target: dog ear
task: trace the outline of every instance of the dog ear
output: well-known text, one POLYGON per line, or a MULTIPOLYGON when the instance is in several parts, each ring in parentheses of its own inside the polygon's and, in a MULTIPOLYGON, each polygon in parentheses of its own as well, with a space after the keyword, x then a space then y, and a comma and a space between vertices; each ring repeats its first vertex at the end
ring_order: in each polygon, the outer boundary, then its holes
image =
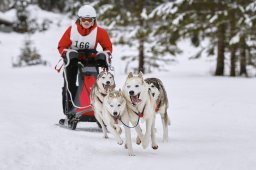
POLYGON ((118 95, 122 97, 123 96, 121 88, 119 88, 118 93, 118 95))
POLYGON ((128 75, 128 78, 132 78, 133 77, 133 73, 131 71, 128 75))
POLYGON ((104 73, 104 71, 101 71, 97 76, 97 81, 104 73))
POLYGON ((143 78, 143 73, 140 71, 138 75, 139 78, 143 78))

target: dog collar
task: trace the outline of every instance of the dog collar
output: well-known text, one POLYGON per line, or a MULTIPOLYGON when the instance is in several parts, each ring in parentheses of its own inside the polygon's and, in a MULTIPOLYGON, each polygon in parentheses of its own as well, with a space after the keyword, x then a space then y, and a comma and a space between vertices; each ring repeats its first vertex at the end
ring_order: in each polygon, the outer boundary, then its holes
POLYGON ((101 93, 100 94, 104 97, 108 94, 101 93))
MULTIPOLYGON (((103 102, 98 95, 96 95, 98 99, 102 104, 103 102)), ((103 96, 103 98, 108 94, 100 93, 101 96, 103 96)))

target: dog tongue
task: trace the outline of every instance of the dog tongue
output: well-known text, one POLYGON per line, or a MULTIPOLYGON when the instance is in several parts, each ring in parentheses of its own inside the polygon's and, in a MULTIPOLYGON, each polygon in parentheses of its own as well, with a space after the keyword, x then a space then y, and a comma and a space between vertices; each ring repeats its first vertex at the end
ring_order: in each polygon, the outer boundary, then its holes
POLYGON ((118 118, 114 118, 114 124, 118 124, 118 118))
POLYGON ((104 87, 105 91, 112 90, 114 88, 113 85, 105 85, 104 87))
POLYGON ((140 102, 142 100, 140 99, 139 99, 137 95, 135 96, 131 96, 132 103, 134 103, 135 104, 140 102))

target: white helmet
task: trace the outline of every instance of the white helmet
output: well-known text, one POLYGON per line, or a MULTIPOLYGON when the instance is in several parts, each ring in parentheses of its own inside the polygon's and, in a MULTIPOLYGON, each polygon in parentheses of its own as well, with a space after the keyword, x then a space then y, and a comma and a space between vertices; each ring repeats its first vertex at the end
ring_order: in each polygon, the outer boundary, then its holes
POLYGON ((88 18, 86 17, 91 18, 96 18, 96 12, 94 8, 92 6, 88 5, 85 5, 83 6, 79 9, 77 14, 79 18, 88 18))

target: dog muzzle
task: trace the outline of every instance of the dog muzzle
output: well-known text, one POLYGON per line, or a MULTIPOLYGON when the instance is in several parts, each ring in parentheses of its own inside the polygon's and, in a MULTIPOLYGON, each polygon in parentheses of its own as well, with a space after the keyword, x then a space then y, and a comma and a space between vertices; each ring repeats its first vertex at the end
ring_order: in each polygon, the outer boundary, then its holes
POLYGON ((116 116, 111 115, 114 121, 114 124, 118 124, 118 120, 122 119, 121 118, 120 115, 116 115, 116 116))
POLYGON ((113 85, 103 84, 103 88, 104 88, 106 92, 111 91, 115 88, 115 84, 113 85))

